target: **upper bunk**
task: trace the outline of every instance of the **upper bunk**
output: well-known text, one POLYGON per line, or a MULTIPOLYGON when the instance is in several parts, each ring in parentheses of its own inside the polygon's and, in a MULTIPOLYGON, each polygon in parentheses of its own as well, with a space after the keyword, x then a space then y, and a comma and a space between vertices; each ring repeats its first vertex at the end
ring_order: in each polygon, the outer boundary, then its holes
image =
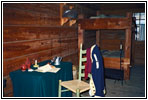
POLYGON ((100 31, 97 30, 105 30, 112 29, 123 30, 125 31, 124 35, 125 33, 124 46, 124 57, 126 58, 130 58, 131 56, 131 43, 134 38, 133 37, 135 33, 133 33, 134 28, 132 27, 135 27, 135 20, 132 16, 132 13, 129 12, 128 11, 124 17, 122 16, 123 17, 115 16, 109 16, 109 17, 107 16, 98 18, 98 15, 96 18, 92 18, 86 19, 85 18, 81 19, 78 20, 78 48, 80 47, 80 43, 84 43, 84 39, 85 31, 83 30, 96 30, 96 43, 99 44, 100 42, 100 31))
POLYGON ((80 28, 80 29, 87 30, 91 30, 106 29, 128 29, 132 27, 132 22, 133 18, 132 20, 132 15, 131 13, 127 13, 126 16, 110 16, 100 15, 92 18, 86 19, 79 19, 78 21, 80 28))

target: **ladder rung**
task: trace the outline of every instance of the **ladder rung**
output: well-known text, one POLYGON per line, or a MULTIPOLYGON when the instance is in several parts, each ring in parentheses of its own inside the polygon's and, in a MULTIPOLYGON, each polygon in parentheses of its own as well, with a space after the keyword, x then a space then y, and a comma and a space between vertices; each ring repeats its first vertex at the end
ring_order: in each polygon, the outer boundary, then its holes
POLYGON ((82 54, 86 54, 86 50, 82 50, 82 54))
POLYGON ((65 90, 61 90, 61 92, 71 91, 67 89, 65 90))
POLYGON ((88 59, 86 58, 82 58, 82 62, 86 61, 88 59))
MULTIPOLYGON (((84 77, 85 74, 83 73, 82 72, 81 77, 84 77)), ((88 77, 91 78, 91 74, 88 74, 88 77)))
POLYGON ((84 73, 81 73, 81 77, 84 77, 84 73))
POLYGON ((81 65, 81 69, 85 69, 85 68, 84 64, 82 67, 81 65))

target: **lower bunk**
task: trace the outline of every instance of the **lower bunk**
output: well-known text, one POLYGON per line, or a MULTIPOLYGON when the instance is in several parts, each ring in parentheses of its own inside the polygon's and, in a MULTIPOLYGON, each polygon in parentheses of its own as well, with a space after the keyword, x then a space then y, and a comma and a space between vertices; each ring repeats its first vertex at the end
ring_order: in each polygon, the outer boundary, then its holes
POLYGON ((124 54, 123 50, 121 54, 121 51, 115 51, 101 50, 101 51, 103 58, 104 63, 105 73, 107 77, 113 77, 119 79, 117 78, 121 79, 128 80, 130 79, 130 58, 126 58, 125 59, 124 54))

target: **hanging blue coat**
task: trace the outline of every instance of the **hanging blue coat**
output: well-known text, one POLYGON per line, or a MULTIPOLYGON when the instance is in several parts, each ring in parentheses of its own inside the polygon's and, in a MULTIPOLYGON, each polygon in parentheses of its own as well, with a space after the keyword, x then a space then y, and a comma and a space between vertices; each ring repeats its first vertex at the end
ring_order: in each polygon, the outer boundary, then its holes
POLYGON ((98 46, 96 45, 95 45, 92 51, 92 54, 91 54, 93 62, 92 63, 92 67, 91 71, 94 84, 96 89, 95 96, 99 96, 104 97, 104 91, 103 91, 105 87, 104 84, 104 71, 103 60, 98 46), (98 66, 97 64, 98 62, 98 66))

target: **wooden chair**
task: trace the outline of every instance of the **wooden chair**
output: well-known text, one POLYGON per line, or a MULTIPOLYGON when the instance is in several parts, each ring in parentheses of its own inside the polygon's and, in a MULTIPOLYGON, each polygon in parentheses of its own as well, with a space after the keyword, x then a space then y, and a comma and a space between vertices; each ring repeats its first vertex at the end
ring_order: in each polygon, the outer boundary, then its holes
MULTIPOLYGON (((83 62, 86 62, 86 58, 82 58, 84 57, 81 55, 86 54, 86 50, 82 50, 82 44, 80 45, 80 49, 79 64, 79 76, 77 80, 63 81, 63 83, 60 79, 59 82, 59 86, 58 97, 61 97, 61 94, 62 92, 71 91, 74 93, 76 93, 76 96, 79 97, 80 97, 80 93, 84 92, 90 89, 90 85, 88 83, 81 80, 82 78, 83 76, 84 78, 85 73, 84 75, 84 71, 81 71, 85 69, 85 65, 84 67, 83 62), (67 88, 64 90, 62 90, 62 86, 63 87, 67 88)), ((88 74, 88 77, 91 77, 91 74, 88 74)))

